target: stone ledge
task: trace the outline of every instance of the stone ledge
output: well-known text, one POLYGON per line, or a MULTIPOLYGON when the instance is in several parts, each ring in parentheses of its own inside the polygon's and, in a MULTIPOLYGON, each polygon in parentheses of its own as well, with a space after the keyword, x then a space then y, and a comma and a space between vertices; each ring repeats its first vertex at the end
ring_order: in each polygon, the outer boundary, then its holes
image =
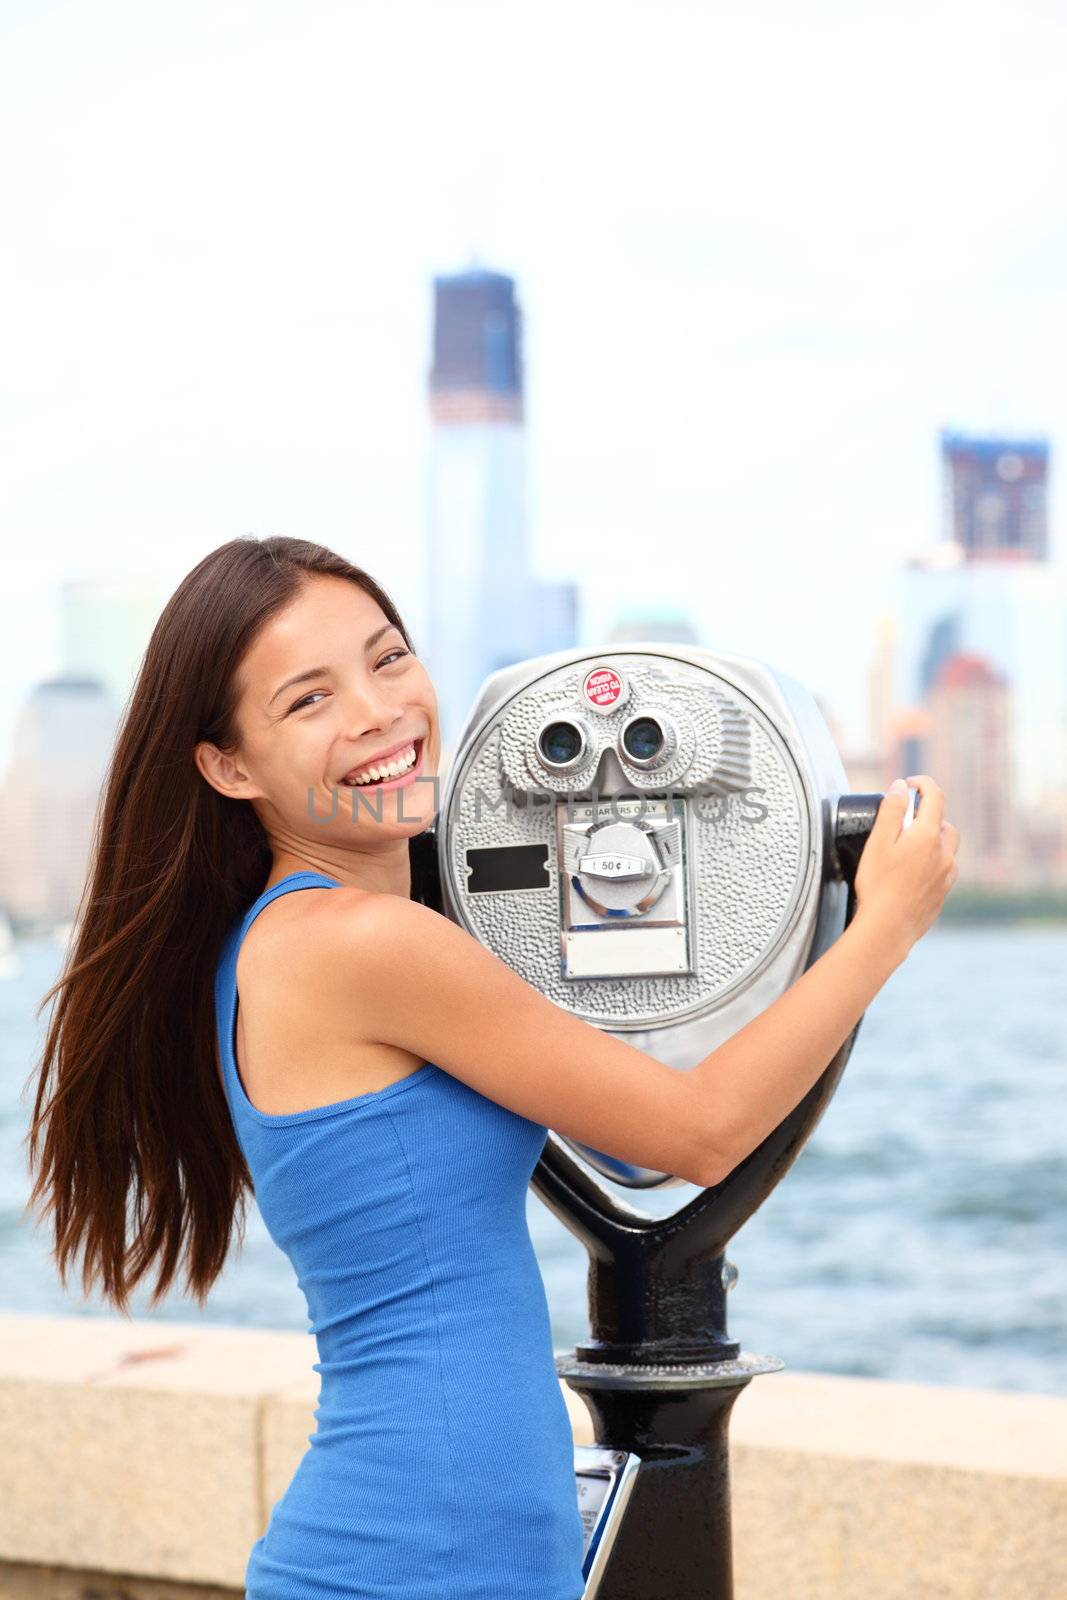
POLYGON ((736 1600, 935 1600, 1067 1600, 1067 1399, 1052 1396, 944 1387, 784 1371, 753 1382, 738 1396, 731 1418, 731 1464, 736 1600))
MULTIPOLYGON (((112 1317, 6 1314, 0 1321, 0 1600, 215 1600, 240 1594, 248 1552, 308 1446, 318 1395, 315 1341, 306 1334, 112 1317)), ((736 1600, 922 1600, 1067 1600, 1067 1398, 939 1387, 785 1371, 755 1380, 738 1396, 731 1422, 736 1600)), ((576 1443, 592 1441, 591 1423, 580 1398, 562 1385, 576 1443)))
POLYGON ((196 1585, 175 1581, 155 1580, 122 1573, 105 1573, 72 1568, 8 1563, 0 1560, 0 1600, 242 1600, 244 1590, 196 1585))

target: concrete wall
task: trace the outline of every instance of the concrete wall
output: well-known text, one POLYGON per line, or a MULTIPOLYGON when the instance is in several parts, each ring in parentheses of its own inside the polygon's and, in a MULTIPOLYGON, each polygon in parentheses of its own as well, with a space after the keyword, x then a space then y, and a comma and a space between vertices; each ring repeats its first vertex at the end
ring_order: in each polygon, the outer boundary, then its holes
MULTIPOLYGON (((240 1593, 247 1554, 308 1446, 318 1394, 314 1341, 307 1335, 112 1317, 0 1315, 0 1600, 231 1600, 240 1593)), ((731 1422, 736 1600, 1024 1600, 1067 1600, 1067 1399, 786 1372, 755 1379, 738 1397, 731 1422)), ((580 1400, 563 1385, 577 1443, 592 1441, 589 1419, 580 1400)))

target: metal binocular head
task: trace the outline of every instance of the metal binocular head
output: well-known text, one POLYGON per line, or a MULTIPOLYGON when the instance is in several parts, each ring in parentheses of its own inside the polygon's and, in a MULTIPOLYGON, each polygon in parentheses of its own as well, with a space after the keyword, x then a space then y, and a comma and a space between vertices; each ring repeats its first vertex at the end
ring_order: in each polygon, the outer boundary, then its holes
MULTIPOLYGON (((635 643, 604 652, 560 652, 501 669, 484 682, 459 740, 443 793, 437 829, 442 899, 447 913, 551 1000, 602 1030, 619 1035, 668 1065, 689 1069, 775 1000, 845 926, 849 888, 836 836, 861 844, 881 796, 843 796, 847 778, 815 700, 799 684, 757 661, 686 646, 635 643)), ((682 1182, 568 1140, 585 1161, 611 1180, 640 1189, 682 1182)))

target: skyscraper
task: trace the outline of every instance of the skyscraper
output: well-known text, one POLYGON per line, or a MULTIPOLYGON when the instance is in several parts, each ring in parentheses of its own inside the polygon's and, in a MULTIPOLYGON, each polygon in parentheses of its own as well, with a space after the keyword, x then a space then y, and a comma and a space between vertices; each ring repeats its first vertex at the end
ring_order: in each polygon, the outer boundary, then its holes
POLYGON ((575 638, 576 591, 573 584, 541 583, 531 575, 527 545, 522 320, 511 277, 481 268, 434 278, 433 360, 429 376, 429 401, 432 424, 428 517, 428 664, 437 690, 446 765, 478 689, 489 674, 518 660, 571 646, 575 638))
POLYGON ((432 366, 430 376, 430 406, 435 422, 483 422, 523 423, 522 316, 511 277, 475 267, 461 274, 436 276, 432 366))
POLYGON ((1011 439, 992 437, 971 437, 943 429, 941 436, 941 452, 944 488, 944 536, 960 546, 967 560, 1048 560, 1047 501, 1046 497, 1049 447, 1046 439, 1011 439))
POLYGON ((1021 807, 1042 808, 1054 794, 1067 792, 1067 604, 1067 574, 1054 565, 1025 561, 1008 564, 962 560, 952 567, 915 560, 899 573, 895 586, 897 629, 892 665, 890 702, 898 711, 928 704, 944 663, 959 653, 981 656, 994 672, 1006 680, 1011 696, 1012 794, 1021 807))
POLYGON ((119 708, 125 704, 133 685, 140 662, 162 605, 158 579, 150 574, 115 574, 63 580, 60 587, 62 634, 62 674, 69 678, 94 678, 105 686, 119 708))
POLYGON ((113 748, 118 716, 116 701, 101 682, 93 678, 61 676, 36 684, 19 713, 10 763, 0 783, 0 904, 16 924, 39 929, 73 917, 85 880, 101 786, 113 748))
POLYGON ((950 800, 949 815, 961 832, 957 861, 961 876, 967 883, 993 885, 1009 882, 1018 873, 1016 814, 1012 791, 1009 687, 1005 678, 980 655, 957 652, 942 660, 929 693, 930 724, 926 742, 926 760, 921 770, 932 770, 950 800))

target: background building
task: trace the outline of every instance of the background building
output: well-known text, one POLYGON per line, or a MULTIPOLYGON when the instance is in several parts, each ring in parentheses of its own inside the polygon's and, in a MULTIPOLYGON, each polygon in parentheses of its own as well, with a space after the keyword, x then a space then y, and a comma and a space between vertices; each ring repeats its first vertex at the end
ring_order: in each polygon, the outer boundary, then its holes
POLYGON ((521 312, 510 276, 480 268, 434 279, 433 358, 429 376, 429 403, 432 422, 428 499, 428 665, 437 689, 445 766, 479 688, 489 674, 518 660, 571 647, 577 638, 578 591, 573 583, 541 583, 531 572, 528 546, 521 312))
POLYGON ((1023 808, 1041 808, 1053 794, 1067 789, 1067 575, 1050 565, 1029 562, 1007 565, 994 562, 962 561, 951 567, 912 563, 899 576, 897 587, 897 640, 891 669, 892 700, 897 711, 928 704, 944 663, 959 654, 980 656, 1007 684, 1012 696, 1011 787, 1017 802, 1023 808))
POLYGON ((957 653, 942 662, 930 695, 930 720, 923 769, 933 773, 951 800, 951 818, 961 835, 957 859, 961 877, 969 884, 991 886, 1018 881, 1021 865, 1017 855, 1020 835, 1013 812, 1011 781, 1010 701, 1008 682, 980 656, 957 653))
POLYGON ((92 678, 58 677, 35 686, 17 719, 11 761, 0 785, 0 905, 17 929, 44 929, 73 919, 84 884, 101 786, 114 745, 119 711, 114 699, 103 684, 92 678))
POLYGON ((944 490, 945 537, 960 546, 966 559, 1048 559, 1047 497, 1048 443, 1045 439, 1012 439, 992 437, 970 437, 944 429, 941 438, 944 490))
POLYGON ((1046 441, 971 438, 945 430, 940 437, 945 486, 945 540, 928 553, 909 561, 898 575, 891 609, 882 620, 875 642, 870 681, 871 743, 885 777, 930 770, 947 791, 951 817, 961 829, 961 874, 974 883, 1009 886, 1067 882, 1067 573, 1050 559, 1046 508, 1048 453, 1046 441))
POLYGON ((18 928, 46 928, 72 920, 84 885, 101 786, 114 746, 120 719, 163 600, 155 576, 132 574, 64 580, 57 590, 62 668, 58 675, 34 686, 17 716, 7 767, 0 779, 0 907, 18 928))
POLYGON ((633 641, 642 641, 695 646, 700 643, 692 623, 683 611, 661 606, 629 611, 616 618, 609 629, 605 643, 613 645, 633 641))
POLYGON ((59 589, 63 677, 91 677, 103 684, 119 707, 125 704, 163 601, 157 577, 150 575, 129 574, 80 578, 62 582, 59 589))

